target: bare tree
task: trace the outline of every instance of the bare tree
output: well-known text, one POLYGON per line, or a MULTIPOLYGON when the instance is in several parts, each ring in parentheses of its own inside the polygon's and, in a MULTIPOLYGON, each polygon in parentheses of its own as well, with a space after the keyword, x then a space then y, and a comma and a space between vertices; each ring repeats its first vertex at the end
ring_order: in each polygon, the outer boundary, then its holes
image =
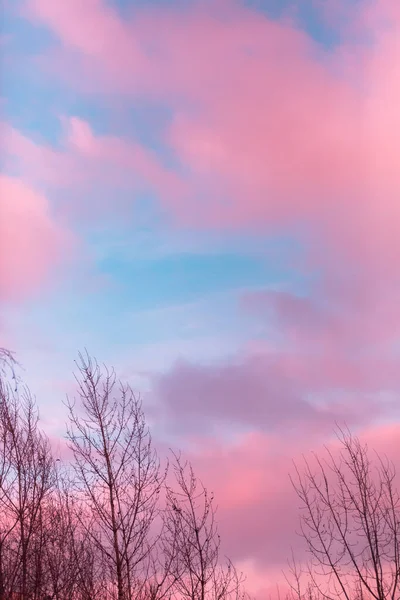
POLYGON ((36 555, 38 563, 37 573, 41 575, 41 585, 36 586, 51 600, 68 600, 81 597, 91 581, 88 570, 88 552, 90 544, 81 529, 75 517, 77 510, 70 487, 70 483, 62 466, 57 471, 57 480, 52 493, 42 508, 40 533, 37 537, 37 548, 36 555))
POLYGON ((146 569, 153 543, 149 532, 158 512, 158 499, 164 477, 154 450, 139 399, 135 396, 130 387, 117 382, 114 372, 100 369, 97 363, 88 356, 81 356, 78 367, 79 405, 68 401, 70 423, 67 434, 69 444, 74 456, 75 488, 77 497, 88 509, 84 515, 78 513, 81 525, 91 539, 97 551, 109 568, 105 578, 115 586, 117 600, 131 600, 136 581, 141 579, 142 570, 146 569))
POLYGON ((48 440, 38 428, 38 415, 35 403, 27 388, 20 393, 11 387, 4 378, 0 378, 0 598, 8 598, 12 592, 18 591, 22 600, 37 596, 38 572, 38 563, 35 556, 37 536, 40 529, 42 508, 53 487, 54 481, 54 465, 48 440))
POLYGON ((118 383, 114 372, 102 369, 88 356, 80 356, 78 382, 79 402, 67 400, 69 419, 67 438, 72 454, 71 462, 54 461, 48 439, 39 427, 39 416, 34 399, 16 376, 14 368, 17 364, 11 353, 0 350, 0 600, 155 600, 238 600, 244 598, 241 579, 230 561, 221 564, 213 498, 196 478, 191 467, 174 454, 173 482, 167 484, 167 469, 161 470, 139 400, 128 386, 118 383))
POLYGON ((220 538, 217 530, 213 497, 196 477, 190 464, 182 462, 178 455, 174 455, 174 464, 175 486, 167 488, 167 503, 164 519, 164 549, 174 582, 174 593, 177 597, 189 600, 224 600, 245 597, 241 586, 243 577, 237 573, 232 563, 228 560, 225 566, 219 563, 220 538))
POLYGON ((293 597, 311 600, 319 598, 329 600, 338 599, 355 600, 398 600, 400 596, 400 498, 395 486, 396 473, 393 464, 376 454, 372 462, 368 448, 348 432, 340 430, 338 436, 341 446, 339 455, 327 449, 324 459, 314 454, 312 462, 305 460, 302 471, 296 466, 296 478, 292 481, 301 503, 301 535, 305 540, 310 559, 306 567, 301 567, 292 560, 290 583, 293 597))
POLYGON ((13 352, 3 347, 0 347, 0 378, 4 386, 10 374, 14 384, 14 391, 17 392, 17 385, 19 378, 16 373, 16 368, 20 366, 15 357, 13 352))

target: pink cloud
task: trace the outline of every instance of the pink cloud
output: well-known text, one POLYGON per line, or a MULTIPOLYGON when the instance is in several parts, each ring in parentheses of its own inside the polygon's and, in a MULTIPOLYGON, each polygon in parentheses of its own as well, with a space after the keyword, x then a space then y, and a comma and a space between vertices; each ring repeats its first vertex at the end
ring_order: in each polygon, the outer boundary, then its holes
POLYGON ((126 177, 131 173, 131 183, 143 183, 150 188, 155 190, 166 202, 176 202, 180 201, 185 190, 184 186, 176 175, 163 166, 156 155, 137 143, 112 136, 95 136, 88 123, 77 117, 73 117, 67 120, 67 142, 69 150, 83 159, 89 161, 97 171, 107 170, 107 164, 116 181, 121 173, 126 177))
POLYGON ((354 288, 345 290, 331 289, 331 293, 317 293, 311 297, 302 297, 286 292, 265 291, 245 294, 243 298, 243 308, 262 322, 273 323, 279 351, 286 356, 287 364, 293 367, 287 374, 309 391, 326 394, 331 390, 346 390, 351 393, 374 394, 383 391, 397 392, 400 388, 397 354, 395 350, 400 334, 400 322, 398 316, 398 294, 394 288, 388 296, 380 290, 373 290, 364 296, 357 293, 353 299, 354 288))
POLYGON ((95 202, 86 194, 82 203, 82 192, 108 186, 112 192, 112 205, 115 210, 116 203, 115 189, 124 188, 136 192, 144 188, 156 191, 165 202, 172 205, 180 203, 185 193, 185 188, 176 175, 162 165, 155 154, 133 141, 128 141, 117 137, 96 135, 88 122, 76 117, 65 117, 61 119, 64 126, 60 149, 56 149, 43 143, 35 142, 6 124, 2 124, 2 135, 7 167, 15 169, 25 179, 44 189, 65 190, 71 193, 67 208, 68 212, 79 210, 80 214, 87 212, 93 217, 94 211, 99 211, 105 201, 103 196, 97 193, 95 202))
POLYGON ((58 36, 66 51, 81 56, 87 79, 93 79, 99 91, 151 97, 172 107, 174 117, 165 139, 181 162, 185 182, 164 169, 146 152, 119 139, 96 137, 87 125, 75 119, 68 124, 70 153, 93 165, 114 164, 128 172, 142 173, 178 217, 192 224, 242 227, 249 224, 283 230, 296 225, 304 232, 302 239, 309 251, 307 269, 318 272, 321 280, 313 302, 282 296, 269 306, 284 331, 286 356, 279 359, 281 377, 293 377, 302 389, 323 391, 330 385, 369 392, 383 386, 398 387, 398 378, 392 350, 400 331, 398 308, 400 292, 397 263, 400 252, 400 151, 399 87, 396 68, 399 58, 400 15, 395 1, 373 1, 351 9, 344 3, 324 3, 324 9, 333 12, 343 40, 340 46, 328 52, 319 47, 287 17, 277 22, 236 2, 196 5, 181 11, 158 8, 136 10, 125 20, 105 2, 91 0, 82 8, 75 0, 60 8, 49 0, 26 0, 26 12, 33 21, 46 25, 58 36))
POLYGON ((373 306, 368 302, 353 306, 348 300, 343 304, 341 295, 330 297, 316 295, 312 298, 300 297, 287 292, 266 291, 249 293, 244 296, 242 308, 259 320, 270 331, 268 343, 258 346, 250 342, 235 359, 221 363, 197 365, 187 362, 179 362, 170 370, 153 378, 153 392, 160 413, 164 414, 171 428, 178 433, 206 432, 218 435, 221 429, 232 426, 241 430, 290 432, 291 436, 300 438, 305 435, 326 435, 334 426, 336 422, 354 427, 368 424, 379 418, 394 418, 397 409, 393 398, 400 390, 400 379, 395 348, 400 334, 395 301, 377 303, 373 319, 373 306))
POLYGON ((111 69, 115 63, 113 59, 113 54, 117 57, 124 55, 133 59, 136 45, 136 41, 129 35, 121 19, 101 0, 89 0, 83 5, 77 0, 61 4, 55 4, 49 0, 28 0, 22 13, 37 21, 41 22, 53 31, 65 44, 73 47, 87 55, 106 63, 106 68, 111 69))
MULTIPOLYGON (((306 559, 306 549, 301 539, 296 533, 299 529, 299 503, 288 474, 294 474, 293 459, 301 470, 304 456, 312 463, 312 451, 323 457, 326 443, 335 456, 340 449, 334 436, 314 436, 300 440, 285 436, 253 433, 230 445, 208 439, 199 440, 188 455, 198 475, 213 493, 218 501, 218 520, 222 542, 234 560, 239 562, 250 563, 250 573, 257 576, 259 587, 272 585, 281 579, 279 570, 286 567, 292 547, 299 561, 306 559), (235 494, 240 481, 242 492, 235 494)), ((399 452, 400 434, 399 423, 387 426, 374 426, 360 431, 360 439, 369 445, 372 461, 374 450, 394 461, 399 468, 399 452)))
MULTIPOLYGON (((359 40, 369 34, 370 44, 356 43, 345 35, 341 46, 329 52, 319 47, 287 17, 278 22, 233 2, 188 8, 179 13, 173 9, 151 8, 133 11, 131 18, 124 19, 102 0, 92 0, 83 6, 75 0, 60 8, 49 0, 26 0, 25 15, 51 29, 64 44, 64 51, 80 57, 85 76, 79 75, 80 80, 92 79, 100 91, 156 98, 172 106, 175 114, 167 138, 190 180, 192 201, 178 202, 171 207, 178 217, 197 224, 242 226, 246 224, 285 225, 301 222, 307 224, 309 237, 339 260, 350 260, 372 278, 381 277, 395 265, 400 248, 399 221, 400 164, 399 159, 400 120, 397 108, 400 101, 400 88, 395 72, 400 57, 398 39, 400 20, 395 2, 372 2, 348 13, 359 40)), ((319 264, 328 267, 319 253, 319 264)), ((152 180, 156 175, 147 167, 152 180)))
POLYGON ((20 299, 33 292, 46 283, 47 279, 54 273, 71 249, 72 238, 66 230, 53 219, 50 213, 49 205, 45 197, 17 179, 1 175, 0 180, 0 300, 20 299))
MULTIPOLYGON (((357 426, 390 411, 393 407, 374 396, 387 381, 388 366, 382 361, 383 370, 379 372, 379 361, 358 362, 333 353, 319 355, 309 351, 308 346, 302 354, 297 348, 289 349, 273 349, 269 352, 252 353, 221 365, 198 365, 182 362, 176 365, 169 371, 153 379, 153 393, 158 403, 158 411, 166 417, 173 430, 180 432, 206 431, 218 434, 221 426, 257 431, 290 431, 292 436, 301 436, 318 432, 322 434, 331 431, 336 422, 357 426)), ((396 384, 400 382, 392 360, 391 385, 397 374, 396 384)))
POLYGON ((273 320, 280 334, 291 348, 305 348, 314 352, 341 352, 356 355, 362 353, 362 348, 374 348, 374 355, 378 353, 382 354, 391 349, 390 345, 395 344, 400 335, 400 325, 395 307, 399 296, 393 294, 391 298, 382 298, 380 292, 371 291, 366 298, 354 293, 350 284, 347 289, 331 289, 331 294, 321 293, 319 289, 312 297, 301 297, 289 292, 269 290, 245 293, 242 298, 242 307, 246 312, 264 320, 273 320), (371 319, 371 313, 375 313, 375 318, 371 319))
POLYGON ((296 501, 288 475, 292 467, 291 456, 295 446, 287 442, 285 448, 278 438, 272 435, 250 434, 231 445, 226 445, 213 439, 204 438, 199 440, 196 446, 184 454, 192 463, 198 476, 210 491, 214 493, 218 508, 217 519, 224 551, 236 562, 251 560, 257 567, 270 568, 284 565, 289 552, 291 543, 296 543, 294 533, 297 523, 296 501), (284 521, 281 514, 285 514, 284 521))

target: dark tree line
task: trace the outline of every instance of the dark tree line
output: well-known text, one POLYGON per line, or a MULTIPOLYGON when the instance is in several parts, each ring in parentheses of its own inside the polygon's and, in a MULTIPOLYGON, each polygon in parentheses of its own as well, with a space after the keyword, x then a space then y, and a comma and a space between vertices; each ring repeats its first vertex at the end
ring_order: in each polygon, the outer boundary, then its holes
POLYGON ((66 435, 71 455, 65 463, 55 459, 49 441, 41 429, 36 404, 29 392, 15 377, 13 356, 3 351, 0 359, 0 600, 230 600, 243 599, 242 578, 229 561, 223 564, 221 560, 213 499, 197 479, 191 467, 177 455, 172 455, 170 468, 162 468, 150 435, 140 401, 129 387, 118 382, 113 372, 102 369, 88 356, 80 357, 77 376, 78 398, 66 401, 69 417, 66 435))

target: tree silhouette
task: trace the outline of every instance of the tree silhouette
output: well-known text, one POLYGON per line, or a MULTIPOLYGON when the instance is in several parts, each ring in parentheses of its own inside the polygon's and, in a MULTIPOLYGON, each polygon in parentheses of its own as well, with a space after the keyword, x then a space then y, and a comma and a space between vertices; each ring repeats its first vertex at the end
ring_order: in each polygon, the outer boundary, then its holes
POLYGON ((302 471, 296 465, 296 477, 291 480, 301 502, 301 535, 305 541, 310 559, 307 565, 302 567, 292 559, 288 580, 291 586, 291 595, 299 599, 396 600, 400 597, 400 496, 395 486, 396 474, 393 464, 386 458, 375 454, 373 461, 367 447, 347 431, 339 430, 340 453, 336 454, 327 448, 325 457, 314 455, 312 461, 305 460, 302 471))

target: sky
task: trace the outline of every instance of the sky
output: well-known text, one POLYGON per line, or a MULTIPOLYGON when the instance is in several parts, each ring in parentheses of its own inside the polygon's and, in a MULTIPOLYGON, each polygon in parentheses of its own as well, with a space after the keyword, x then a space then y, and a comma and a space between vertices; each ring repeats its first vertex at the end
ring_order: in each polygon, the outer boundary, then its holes
POLYGON ((0 209, 0 345, 15 351, 26 380, 37 397, 45 430, 56 440, 64 434, 63 397, 74 392, 72 372, 78 351, 86 348, 141 393, 157 444, 184 448, 205 484, 216 492, 223 548, 248 575, 248 587, 259 599, 274 589, 293 547, 302 553, 297 535, 297 503, 288 478, 293 459, 331 442, 335 423, 345 424, 396 460, 400 457, 399 391, 400 307, 400 4, 395 0, 70 0, 1 0, 0 209))

